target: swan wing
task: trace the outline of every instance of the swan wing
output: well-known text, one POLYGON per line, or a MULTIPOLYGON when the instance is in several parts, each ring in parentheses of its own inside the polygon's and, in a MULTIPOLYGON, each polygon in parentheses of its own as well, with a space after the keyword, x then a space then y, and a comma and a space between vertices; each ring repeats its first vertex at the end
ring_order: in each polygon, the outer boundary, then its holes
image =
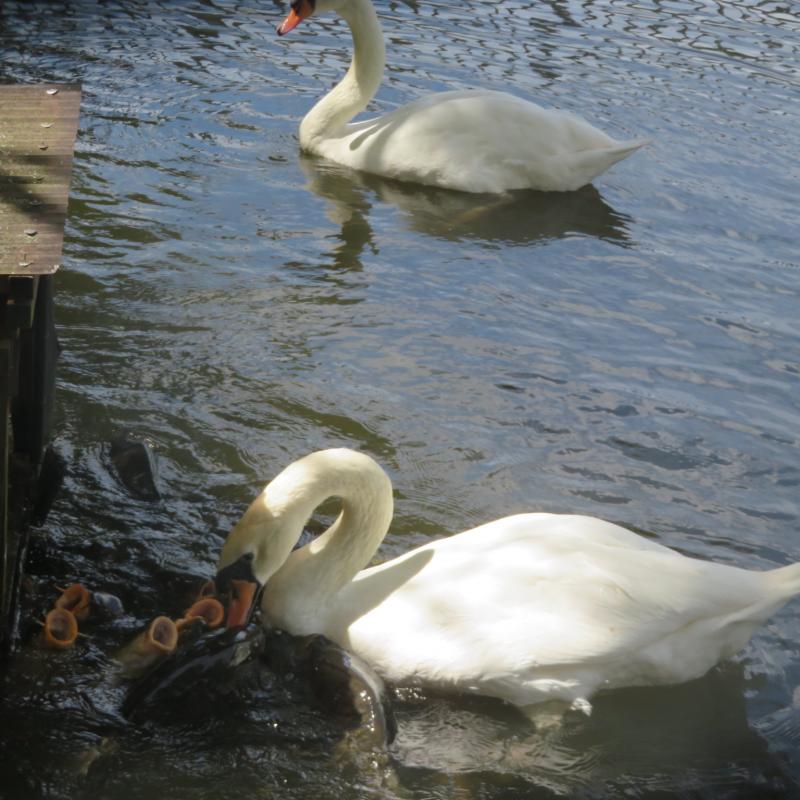
POLYGON ((349 633, 356 649, 368 648, 367 658, 396 680, 418 675, 429 681, 463 684, 470 676, 478 691, 491 681, 494 694, 504 681, 516 691, 528 681, 556 680, 603 685, 677 681, 702 674, 720 658, 744 646, 753 628, 780 603, 763 574, 689 558, 608 522, 578 516, 534 514, 508 518, 420 548, 407 556, 361 573, 352 588, 390 583, 392 570, 427 551, 431 558, 396 589, 351 624, 349 633))
POLYGON ((314 152, 354 168, 393 178, 473 192, 498 192, 526 188, 565 190, 579 188, 616 162, 644 144, 643 140, 619 142, 571 113, 545 109, 533 103, 503 92, 491 91, 451 91, 427 96, 378 118, 348 125, 340 136, 328 138, 310 147, 314 152))

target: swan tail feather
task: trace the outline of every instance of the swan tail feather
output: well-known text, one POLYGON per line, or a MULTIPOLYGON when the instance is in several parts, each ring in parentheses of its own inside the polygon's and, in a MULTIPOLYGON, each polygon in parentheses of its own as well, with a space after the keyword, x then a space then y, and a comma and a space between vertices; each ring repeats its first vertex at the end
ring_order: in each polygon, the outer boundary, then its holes
POLYGON ((554 174, 559 176, 552 188, 559 190, 575 190, 589 183, 616 163, 636 151, 649 142, 649 139, 635 139, 626 141, 618 141, 605 147, 583 150, 556 157, 560 162, 554 170, 554 174))
POLYGON ((772 570, 768 574, 782 597, 788 599, 793 596, 800 593, 800 563, 796 563, 772 570))
POLYGON ((634 139, 616 142, 614 146, 609 149, 620 154, 620 157, 624 157, 634 152, 644 146, 650 144, 652 140, 648 138, 638 138, 634 139))
POLYGON ((650 140, 645 138, 640 138, 624 141, 617 141, 612 145, 592 151, 594 156, 602 161, 607 165, 603 168, 606 169, 612 165, 635 152, 645 145, 650 143, 650 140))

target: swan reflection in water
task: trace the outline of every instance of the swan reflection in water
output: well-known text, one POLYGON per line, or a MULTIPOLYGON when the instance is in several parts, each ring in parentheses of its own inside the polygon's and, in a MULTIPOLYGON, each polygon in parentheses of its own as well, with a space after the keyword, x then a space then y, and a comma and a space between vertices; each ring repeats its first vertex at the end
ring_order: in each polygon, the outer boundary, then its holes
POLYGON ((148 727, 146 741, 136 736, 139 725, 116 730, 114 754, 93 764, 91 785, 102 787, 107 797, 123 785, 160 786, 159 781, 188 786, 213 763, 217 786, 232 780, 238 787, 269 784, 288 766, 303 770, 310 788, 319 789, 357 774, 357 783, 390 798, 406 797, 408 791, 437 795, 445 780, 453 795, 465 798, 520 796, 549 796, 596 797, 644 796, 647 790, 665 799, 690 797, 702 787, 705 796, 785 798, 797 790, 783 754, 772 752, 768 740, 749 724, 745 697, 750 682, 741 663, 726 663, 697 681, 677 686, 620 690, 596 697, 592 716, 571 712, 557 724, 532 723, 510 706, 485 697, 443 697, 400 688, 394 706, 399 728, 397 739, 376 762, 377 751, 346 738, 349 754, 336 744, 338 721, 298 700, 296 681, 277 680, 271 670, 262 668, 239 684, 238 695, 216 695, 216 684, 196 684, 195 702, 176 704, 171 715, 148 727), (181 754, 169 764, 169 774, 141 771, 142 758, 166 748, 181 754))
POLYGON ((504 195, 476 195, 401 182, 359 172, 313 156, 300 155, 300 164, 307 179, 307 188, 328 202, 327 214, 331 221, 342 226, 340 236, 349 254, 357 258, 366 246, 375 249, 368 219, 371 208, 378 202, 396 206, 409 230, 447 240, 473 240, 514 245, 541 243, 574 235, 595 237, 625 246, 629 241, 630 217, 616 211, 606 203, 595 187, 590 185, 574 192, 552 193, 529 191, 515 192, 504 195))
POLYGON ((574 711, 553 724, 533 725, 516 717, 513 709, 483 698, 410 698, 396 705, 400 733, 392 749, 396 763, 418 772, 415 780, 448 773, 454 785, 481 796, 480 789, 488 784, 521 790, 532 783, 567 797, 589 791, 592 797, 620 797, 635 786, 637 798, 644 788, 665 798, 693 796, 701 786, 708 796, 781 798, 799 791, 783 754, 773 752, 767 740, 749 723, 745 698, 748 683, 742 663, 726 663, 696 681, 674 686, 625 689, 596 696, 591 717, 574 711))

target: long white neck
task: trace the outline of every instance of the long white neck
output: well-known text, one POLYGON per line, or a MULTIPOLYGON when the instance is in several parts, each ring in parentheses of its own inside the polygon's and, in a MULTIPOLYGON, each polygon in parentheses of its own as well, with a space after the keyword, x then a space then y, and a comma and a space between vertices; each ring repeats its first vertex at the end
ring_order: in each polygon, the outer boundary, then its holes
POLYGON ((300 145, 305 149, 310 149, 314 140, 336 136, 351 119, 365 108, 376 92, 380 84, 385 64, 385 49, 383 37, 377 15, 370 0, 348 0, 338 11, 350 28, 354 45, 353 60, 343 80, 314 106, 303 119, 300 128, 300 145))
POLYGON ((340 497, 342 508, 340 515, 328 530, 306 546, 291 553, 283 565, 267 582, 262 607, 272 623, 293 633, 318 632, 326 614, 334 606, 336 594, 369 562, 388 530, 393 511, 392 487, 389 478, 371 458, 355 452, 341 449, 314 453, 293 464, 272 481, 265 491, 274 526, 270 535, 282 538, 291 546, 300 536, 303 526, 317 506, 330 497, 340 497))

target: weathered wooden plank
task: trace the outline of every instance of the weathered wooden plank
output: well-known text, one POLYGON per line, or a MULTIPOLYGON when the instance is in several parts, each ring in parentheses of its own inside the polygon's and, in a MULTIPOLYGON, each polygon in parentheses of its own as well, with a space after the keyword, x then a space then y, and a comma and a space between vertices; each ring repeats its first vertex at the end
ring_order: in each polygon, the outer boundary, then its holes
POLYGON ((71 173, 73 149, 79 117, 80 87, 72 85, 0 85, 0 275, 36 276, 55 273, 60 263, 71 173))

